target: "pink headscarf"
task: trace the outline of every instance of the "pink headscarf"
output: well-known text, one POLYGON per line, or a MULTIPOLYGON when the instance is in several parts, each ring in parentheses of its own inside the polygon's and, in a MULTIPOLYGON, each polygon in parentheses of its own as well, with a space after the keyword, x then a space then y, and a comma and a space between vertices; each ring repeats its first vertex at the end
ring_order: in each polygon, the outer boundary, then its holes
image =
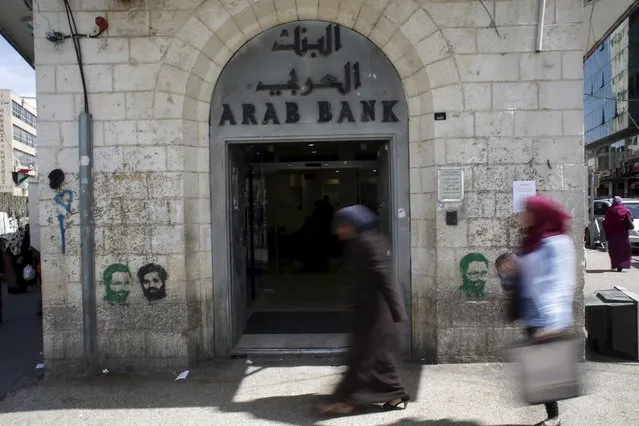
POLYGON ((569 230, 569 222, 571 218, 563 209, 560 205, 549 198, 542 196, 531 196, 526 201, 526 211, 531 215, 532 223, 530 227, 525 230, 522 246, 523 254, 534 252, 539 246, 542 239, 557 235, 566 234, 569 230))

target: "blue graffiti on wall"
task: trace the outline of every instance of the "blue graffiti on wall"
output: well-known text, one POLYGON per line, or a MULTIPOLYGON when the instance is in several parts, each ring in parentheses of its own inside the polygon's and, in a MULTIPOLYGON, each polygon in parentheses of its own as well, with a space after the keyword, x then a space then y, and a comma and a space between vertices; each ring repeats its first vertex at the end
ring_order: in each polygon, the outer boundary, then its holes
POLYGON ((59 213, 57 216, 61 238, 61 250, 64 255, 66 251, 66 237, 65 220, 65 216, 71 212, 71 207, 73 200, 73 192, 70 190, 65 190, 60 192, 55 195, 54 200, 55 204, 63 209, 64 213, 59 213))

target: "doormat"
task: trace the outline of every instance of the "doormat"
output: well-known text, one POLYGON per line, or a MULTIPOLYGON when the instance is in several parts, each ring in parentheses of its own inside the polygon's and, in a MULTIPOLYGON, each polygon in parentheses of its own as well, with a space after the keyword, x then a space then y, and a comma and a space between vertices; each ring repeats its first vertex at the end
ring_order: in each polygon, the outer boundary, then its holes
POLYGON ((244 334, 323 334, 346 333, 350 331, 348 315, 343 312, 334 311, 332 312, 262 312, 254 313, 249 319, 244 334))

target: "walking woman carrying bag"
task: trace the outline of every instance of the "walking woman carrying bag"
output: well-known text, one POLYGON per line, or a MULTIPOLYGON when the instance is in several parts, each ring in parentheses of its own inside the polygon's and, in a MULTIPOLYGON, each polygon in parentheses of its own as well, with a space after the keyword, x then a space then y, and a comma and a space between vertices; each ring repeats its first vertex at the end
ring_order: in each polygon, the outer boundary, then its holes
MULTIPOLYGON (((576 354, 573 363, 570 353, 564 351, 569 362, 558 362, 547 354, 553 354, 554 348, 546 344, 566 337, 573 323, 572 311, 576 280, 576 258, 573 238, 569 234, 569 226, 570 216, 556 203, 550 199, 542 196, 534 196, 526 199, 526 209, 518 219, 524 233, 519 259, 520 275, 520 296, 521 319, 528 335, 534 343, 526 353, 530 360, 531 353, 536 359, 523 366, 531 380, 541 383, 553 380, 561 386, 566 384, 556 381, 557 377, 553 377, 553 368, 558 368, 562 372, 567 372, 565 376, 570 378, 576 365, 576 354)), ((555 389, 543 393, 542 399, 532 398, 527 398, 529 403, 533 399, 537 402, 544 402, 548 418, 539 424, 543 426, 560 426, 558 403, 547 395, 558 394, 555 389)), ((565 350, 560 347, 557 353, 565 350)))

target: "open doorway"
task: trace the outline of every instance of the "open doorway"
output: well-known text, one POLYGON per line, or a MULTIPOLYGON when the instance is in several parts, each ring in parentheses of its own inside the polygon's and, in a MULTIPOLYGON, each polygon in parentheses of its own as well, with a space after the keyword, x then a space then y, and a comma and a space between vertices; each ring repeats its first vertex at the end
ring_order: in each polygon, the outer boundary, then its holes
POLYGON ((382 140, 361 142, 308 142, 229 145, 229 169, 231 220, 231 261, 233 294, 236 301, 246 305, 244 314, 236 315, 238 340, 235 353, 249 353, 257 351, 341 351, 347 346, 349 294, 350 285, 343 272, 344 245, 331 233, 332 214, 340 208, 356 204, 364 204, 379 214, 382 231, 388 233, 390 222, 387 215, 389 178, 388 143, 382 140))

